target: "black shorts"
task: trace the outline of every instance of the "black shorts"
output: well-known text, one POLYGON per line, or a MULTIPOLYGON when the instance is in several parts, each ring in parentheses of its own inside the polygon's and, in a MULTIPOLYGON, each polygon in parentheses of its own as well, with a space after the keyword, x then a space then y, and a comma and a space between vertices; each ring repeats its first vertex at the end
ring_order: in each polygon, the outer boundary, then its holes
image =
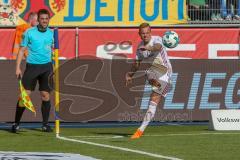
POLYGON ((52 90, 53 86, 53 76, 51 76, 53 72, 53 68, 52 63, 42 64, 31 64, 27 63, 26 66, 26 68, 22 78, 22 82, 25 89, 28 90, 34 91, 36 86, 37 82, 39 83, 39 91, 44 91, 49 92, 52 90))

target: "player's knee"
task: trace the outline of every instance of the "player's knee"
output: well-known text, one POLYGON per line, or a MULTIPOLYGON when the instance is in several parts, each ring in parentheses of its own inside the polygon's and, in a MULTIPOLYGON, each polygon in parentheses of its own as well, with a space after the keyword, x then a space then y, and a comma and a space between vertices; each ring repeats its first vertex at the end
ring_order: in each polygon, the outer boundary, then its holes
POLYGON ((41 97, 42 101, 49 101, 50 99, 50 94, 47 92, 41 92, 41 97))
POLYGON ((161 100, 161 98, 162 96, 157 93, 153 92, 152 91, 151 97, 151 101, 155 103, 155 104, 159 104, 161 100))

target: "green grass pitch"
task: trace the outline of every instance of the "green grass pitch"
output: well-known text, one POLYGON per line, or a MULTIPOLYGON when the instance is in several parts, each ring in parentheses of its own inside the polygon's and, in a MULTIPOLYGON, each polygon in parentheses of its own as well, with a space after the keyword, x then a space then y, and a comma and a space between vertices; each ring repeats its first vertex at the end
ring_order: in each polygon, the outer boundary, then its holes
MULTIPOLYGON (((240 160, 240 151, 239 153, 240 145, 240 132, 234 131, 217 132, 208 130, 206 125, 185 125, 175 126, 169 125, 167 126, 151 126, 147 128, 143 137, 136 140, 130 140, 130 136, 136 129, 136 127, 97 128, 61 128, 61 132, 60 136, 76 140, 76 141, 93 142, 102 145, 104 144, 110 146, 125 148, 131 150, 141 151, 158 155, 170 157, 187 160, 224 160, 228 159, 235 160, 240 160)), ((141 160, 165 159, 163 158, 158 158, 143 154, 120 150, 112 148, 108 148, 81 143, 68 141, 57 139, 55 133, 44 133, 39 130, 41 129, 22 129, 19 134, 15 134, 11 133, 6 130, 0 130, 0 151, 48 152, 75 153, 105 160, 118 160, 127 159, 132 160, 134 159, 141 160)))

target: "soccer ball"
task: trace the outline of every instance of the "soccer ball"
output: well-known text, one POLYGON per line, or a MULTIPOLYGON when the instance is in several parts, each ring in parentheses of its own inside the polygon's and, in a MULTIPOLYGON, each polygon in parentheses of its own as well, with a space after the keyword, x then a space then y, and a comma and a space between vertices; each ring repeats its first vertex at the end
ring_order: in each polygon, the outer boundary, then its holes
POLYGON ((166 33, 165 31, 163 38, 162 37, 163 43, 163 45, 168 48, 174 48, 178 45, 180 40, 178 34, 176 32, 172 31, 167 31, 166 33))

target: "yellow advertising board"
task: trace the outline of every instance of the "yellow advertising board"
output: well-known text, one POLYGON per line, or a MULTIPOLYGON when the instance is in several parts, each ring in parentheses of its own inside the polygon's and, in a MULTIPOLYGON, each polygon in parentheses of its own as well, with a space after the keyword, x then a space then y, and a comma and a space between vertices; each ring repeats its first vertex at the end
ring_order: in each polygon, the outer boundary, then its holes
MULTIPOLYGON (((50 26, 86 26, 84 27, 104 26, 108 27, 115 26, 137 26, 143 22, 147 22, 154 26, 158 26, 166 24, 173 24, 186 23, 187 16, 186 13, 186 0, 10 0, 3 0, 2 5, 8 4, 8 6, 14 10, 14 14, 17 14, 18 16, 15 20, 15 24, 11 22, 7 25, 14 25, 23 23, 27 18, 28 13, 32 11, 37 11, 42 8, 45 8, 49 10, 51 14, 50 26)), ((1 21, 5 19, 0 17, 0 25, 5 25, 1 21)))

